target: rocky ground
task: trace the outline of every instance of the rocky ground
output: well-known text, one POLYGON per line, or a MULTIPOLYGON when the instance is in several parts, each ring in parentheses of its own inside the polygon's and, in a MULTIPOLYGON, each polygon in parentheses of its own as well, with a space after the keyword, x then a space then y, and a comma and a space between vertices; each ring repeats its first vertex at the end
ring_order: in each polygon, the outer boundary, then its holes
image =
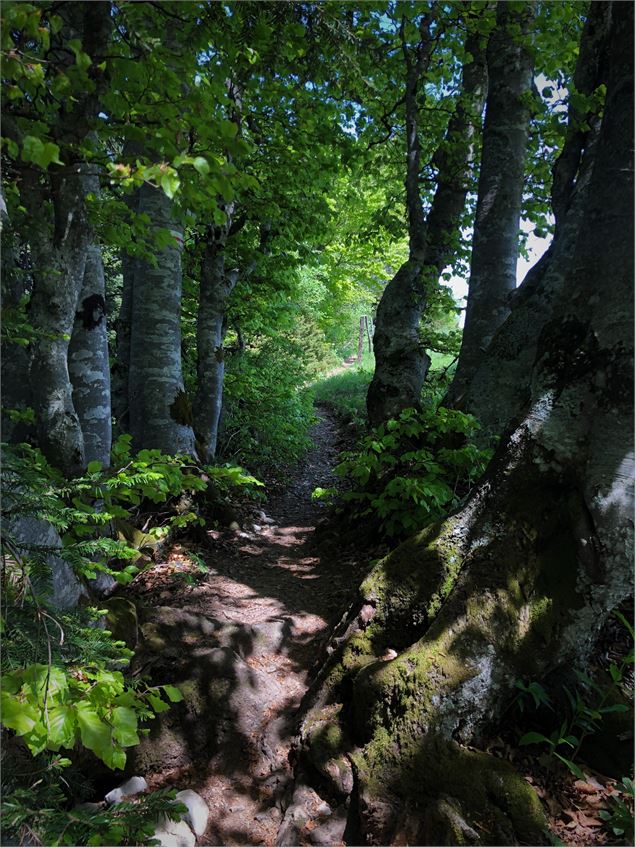
POLYGON ((132 586, 132 596, 139 610, 142 639, 135 659, 137 672, 151 675, 155 682, 178 684, 186 697, 154 725, 149 737, 134 751, 133 772, 145 775, 151 788, 169 785, 196 790, 210 809, 209 823, 198 844, 272 844, 284 842, 290 816, 281 827, 283 812, 291 802, 295 836, 299 824, 313 843, 339 843, 343 830, 342 815, 308 788, 301 797, 303 821, 292 802, 290 754, 298 710, 325 639, 350 602, 369 562, 363 556, 360 562, 332 536, 315 532, 323 507, 311 500, 313 488, 331 486, 337 454, 344 446, 334 418, 323 408, 311 434, 314 445, 284 492, 274 496, 237 530, 208 530, 208 544, 197 550, 209 571, 202 579, 186 545, 173 546, 166 558, 141 574, 132 586))

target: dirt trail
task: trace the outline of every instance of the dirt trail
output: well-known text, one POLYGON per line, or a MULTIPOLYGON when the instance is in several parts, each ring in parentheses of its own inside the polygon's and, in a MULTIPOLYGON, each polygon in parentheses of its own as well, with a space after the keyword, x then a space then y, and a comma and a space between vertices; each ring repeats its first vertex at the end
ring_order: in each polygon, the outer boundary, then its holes
MULTIPOLYGON (((314 487, 333 485, 332 467, 342 446, 335 420, 326 409, 318 409, 319 419, 311 433, 314 444, 285 492, 272 498, 252 523, 235 532, 209 531, 210 547, 203 553, 209 572, 203 581, 187 587, 182 580, 157 580, 152 568, 135 588, 149 610, 143 630, 148 644, 158 637, 154 653, 146 651, 140 658, 162 678, 168 671, 175 682, 197 681, 198 695, 186 707, 181 703, 180 728, 168 725, 158 742, 150 740, 161 757, 154 762, 151 753, 142 763, 153 787, 168 784, 195 789, 205 798, 211 811, 210 824, 199 844, 274 844, 282 815, 283 798, 291 777, 288 755, 295 728, 295 716, 306 689, 310 669, 318 658, 321 644, 352 598, 363 572, 363 564, 314 536, 322 507, 310 500, 314 487)), ((186 552, 177 547, 171 553, 166 568, 177 571, 186 552)))

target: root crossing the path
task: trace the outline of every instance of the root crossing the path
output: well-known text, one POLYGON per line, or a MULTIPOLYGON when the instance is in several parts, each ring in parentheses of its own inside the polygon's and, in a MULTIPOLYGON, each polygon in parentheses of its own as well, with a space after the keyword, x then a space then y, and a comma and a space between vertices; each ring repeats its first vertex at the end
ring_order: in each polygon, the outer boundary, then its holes
MULTIPOLYGON (((364 572, 364 565, 338 548, 337 539, 316 538, 315 530, 322 508, 310 499, 313 488, 333 485, 332 469, 339 449, 337 421, 322 408, 311 434, 314 444, 285 492, 274 497, 252 522, 235 531, 209 531, 210 544, 200 551, 209 570, 204 580, 189 585, 179 575, 187 552, 176 545, 165 562, 155 566, 135 581, 134 590, 142 608, 142 644, 135 659, 140 672, 149 673, 155 681, 179 684, 185 699, 166 714, 136 750, 134 766, 153 786, 191 787, 204 798, 210 810, 210 823, 199 844, 275 844, 292 776, 289 755, 299 707, 324 640, 349 603, 364 572)), ((306 802, 320 804, 317 794, 306 802)))

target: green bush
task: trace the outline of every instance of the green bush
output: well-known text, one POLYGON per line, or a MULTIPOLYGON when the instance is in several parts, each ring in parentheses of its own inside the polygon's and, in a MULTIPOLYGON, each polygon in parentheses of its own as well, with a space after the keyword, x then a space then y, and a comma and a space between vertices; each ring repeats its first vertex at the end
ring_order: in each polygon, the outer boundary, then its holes
MULTIPOLYGON (((362 439, 357 450, 345 454, 335 471, 350 487, 339 494, 339 503, 352 519, 380 518, 380 532, 391 538, 403 538, 419 530, 457 506, 484 470, 492 452, 480 449, 469 440, 479 427, 475 417, 440 407, 421 411, 406 408, 398 418, 378 427, 362 439)), ((317 489, 316 496, 334 496, 336 491, 317 489)))
MULTIPOLYGON (((83 797, 78 784, 87 780, 67 778, 82 750, 89 750, 112 771, 125 768, 127 750, 139 743, 144 723, 182 698, 178 689, 170 685, 148 685, 141 679, 128 679, 123 675, 133 653, 103 628, 103 611, 90 605, 62 612, 50 603, 51 555, 64 560, 81 580, 106 572, 123 584, 134 578, 139 551, 129 539, 112 537, 114 523, 155 504, 163 504, 184 494, 194 495, 213 484, 216 493, 236 488, 253 491, 262 484, 236 466, 198 466, 188 457, 166 456, 155 450, 143 450, 132 457, 129 436, 122 436, 113 447, 113 468, 105 469, 93 461, 83 476, 68 481, 47 462, 40 451, 27 445, 3 445, 2 483, 5 494, 2 505, 2 658, 1 723, 13 753, 33 756, 32 766, 16 767, 9 754, 3 763, 4 828, 18 837, 25 833, 45 844, 141 844, 147 841, 160 814, 175 814, 176 805, 167 794, 145 797, 136 804, 91 814, 88 810, 68 812, 69 805, 83 797), (36 519, 56 529, 62 545, 29 543, 21 537, 17 523, 20 518, 36 519)), ((159 537, 171 528, 200 520, 194 510, 169 510, 151 530, 159 537)))

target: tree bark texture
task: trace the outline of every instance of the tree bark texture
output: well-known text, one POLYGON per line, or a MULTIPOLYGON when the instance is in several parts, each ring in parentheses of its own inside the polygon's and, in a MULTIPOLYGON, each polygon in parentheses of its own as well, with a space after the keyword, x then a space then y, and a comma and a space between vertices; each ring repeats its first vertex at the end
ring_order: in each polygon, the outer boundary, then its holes
POLYGON ((135 262, 131 309, 130 355, 128 389, 130 431, 135 449, 154 448, 170 454, 194 454, 194 439, 190 404, 185 392, 182 371, 180 317, 182 285, 181 259, 183 232, 174 219, 172 202, 161 189, 145 184, 139 189, 138 212, 149 216, 152 230, 168 229, 172 235, 172 243, 156 253, 156 266, 140 259, 135 262))
MULTIPOLYGON (((78 166, 78 173, 61 177, 57 181, 54 199, 56 221, 55 232, 52 237, 45 226, 31 237, 31 252, 33 264, 33 291, 30 303, 30 319, 38 334, 31 346, 30 378, 37 424, 39 445, 49 461, 68 474, 76 473, 85 466, 84 440, 80 422, 73 404, 72 389, 68 367, 68 349, 80 292, 83 282, 87 251, 90 243, 90 230, 85 210, 83 180, 78 166)), ((29 206, 41 214, 41 193, 36 189, 30 196, 29 206)))
POLYGON ((471 269, 465 322, 460 353, 454 380, 457 392, 468 382, 493 335, 509 314, 509 298, 516 286, 516 265, 518 256, 519 228, 530 114, 527 98, 531 90, 533 60, 526 39, 536 6, 528 3, 518 10, 508 3, 498 2, 496 27, 490 37, 487 50, 488 92, 484 125, 478 195, 472 245, 471 269), (521 35, 512 34, 511 27, 519 27, 521 35))
MULTIPOLYGON (((417 99, 425 62, 413 61, 404 45, 406 61, 407 171, 406 187, 409 224, 409 257, 385 288, 378 306, 374 336, 375 370, 367 396, 368 418, 373 426, 399 414, 405 408, 417 406, 430 361, 419 334, 419 326, 426 306, 428 286, 437 284, 438 276, 450 259, 469 184, 469 171, 473 153, 473 136, 479 125, 486 89, 486 67, 481 35, 469 34, 466 41, 466 52, 472 56, 472 61, 464 66, 462 78, 462 93, 447 130, 445 139, 434 158, 438 168, 437 186, 428 219, 424 220, 419 187, 420 156, 419 147, 419 111, 417 99)), ((422 29, 422 45, 428 36, 422 29)))
POLYGON ((100 247, 93 244, 87 250, 82 287, 69 349, 69 371, 73 389, 72 400, 79 419, 84 441, 84 456, 86 463, 97 460, 105 467, 109 467, 112 436, 109 356, 106 317, 104 271, 100 247))
MULTIPOLYGON (((523 282, 510 299, 511 312, 481 357, 470 380, 461 384, 454 381, 443 403, 474 414, 481 422, 485 439, 492 435, 500 435, 507 427, 518 421, 530 397, 532 368, 542 327, 552 315, 555 301, 562 287, 572 261, 591 179, 600 123, 598 116, 586 116, 591 128, 582 134, 576 130, 577 117, 574 113, 569 120, 573 129, 568 132, 563 150, 554 168, 554 182, 552 190, 552 204, 556 218, 554 238, 549 250, 529 272, 523 282)), ((580 54, 575 76, 581 86, 581 93, 590 94, 603 80, 611 4, 598 2, 591 5, 589 15, 581 37, 580 54)))
POLYGON ((85 205, 85 164, 74 159, 74 146, 85 140, 91 131, 91 122, 98 113, 100 96, 106 81, 100 59, 106 52, 112 23, 110 2, 96 2, 88 4, 62 4, 59 11, 64 25, 52 42, 49 61, 63 68, 73 62, 73 53, 67 46, 69 39, 81 37, 83 50, 93 59, 90 71, 93 83, 83 96, 76 96, 59 114, 54 129, 66 165, 63 169, 53 165, 48 173, 39 175, 27 169, 21 182, 25 205, 38 225, 31 228, 29 239, 33 269, 33 289, 30 304, 30 320, 37 334, 31 346, 30 379, 37 424, 39 446, 50 461, 69 475, 79 471, 85 466, 84 440, 80 422, 74 406, 68 364, 68 350, 78 301, 84 278, 86 255, 92 236, 85 205), (50 218, 45 214, 50 207, 50 218))
POLYGON ((491 757, 457 744, 475 744, 499 720, 519 677, 543 680, 558 669, 560 677, 585 664, 603 622, 632 590, 634 452, 631 438, 633 341, 632 310, 633 273, 633 6, 628 2, 613 4, 608 92, 595 163, 574 252, 551 318, 540 335, 533 368, 531 394, 523 418, 500 446, 485 477, 460 511, 411 538, 377 565, 360 588, 360 598, 337 629, 301 725, 299 752, 342 797, 353 787, 358 801, 350 805, 365 844, 490 844, 544 843, 545 818, 535 795, 521 777, 491 757))
POLYGON ((219 424, 222 408, 225 367, 223 346, 226 329, 226 314, 228 301, 238 279, 237 271, 226 271, 224 248, 228 232, 226 227, 223 232, 211 237, 205 248, 201 269, 201 280, 199 309, 197 323, 197 389, 194 406, 194 424, 197 440, 197 450, 204 460, 209 461, 215 456, 217 444, 219 424))

